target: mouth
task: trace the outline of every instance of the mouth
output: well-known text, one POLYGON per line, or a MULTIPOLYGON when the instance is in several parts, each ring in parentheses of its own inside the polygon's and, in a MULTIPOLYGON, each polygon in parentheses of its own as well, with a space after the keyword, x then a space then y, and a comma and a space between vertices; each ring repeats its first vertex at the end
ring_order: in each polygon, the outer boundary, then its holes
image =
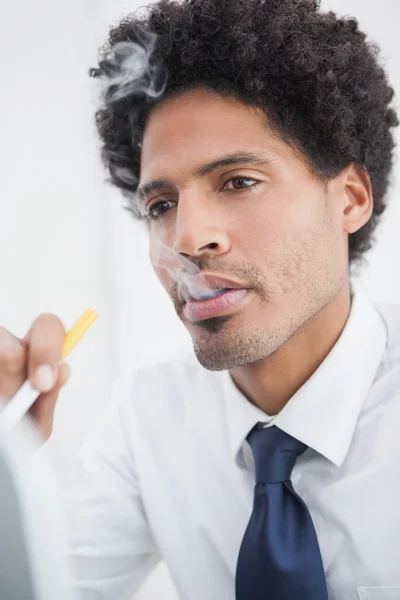
POLYGON ((188 321, 194 322, 230 314, 242 307, 247 301, 250 295, 251 289, 245 284, 226 279, 221 277, 203 275, 192 278, 186 286, 181 286, 180 293, 182 300, 183 313, 188 321))

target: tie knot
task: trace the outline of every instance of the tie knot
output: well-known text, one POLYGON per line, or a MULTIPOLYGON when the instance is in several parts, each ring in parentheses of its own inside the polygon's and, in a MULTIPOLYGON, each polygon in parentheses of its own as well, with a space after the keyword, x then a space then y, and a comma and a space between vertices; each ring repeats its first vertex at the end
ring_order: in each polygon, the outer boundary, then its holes
POLYGON ((247 438, 252 450, 255 462, 256 478, 256 483, 275 483, 290 480, 293 468, 298 457, 301 454, 306 450, 307 446, 275 426, 260 429, 257 425, 249 434, 247 438))

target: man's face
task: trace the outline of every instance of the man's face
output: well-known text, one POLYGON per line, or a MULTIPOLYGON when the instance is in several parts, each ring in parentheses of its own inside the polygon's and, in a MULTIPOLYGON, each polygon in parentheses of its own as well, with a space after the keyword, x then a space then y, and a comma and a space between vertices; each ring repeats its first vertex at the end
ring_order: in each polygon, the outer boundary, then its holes
POLYGON ((312 175, 304 159, 268 127, 264 113, 232 99, 224 98, 203 89, 164 101, 151 114, 145 130, 141 161, 141 187, 156 180, 160 183, 142 201, 142 208, 151 218, 148 222, 150 245, 157 241, 171 248, 200 267, 202 273, 226 278, 247 289, 228 292, 224 297, 199 304, 194 301, 185 303, 168 271, 154 264, 157 274, 173 301, 178 315, 191 334, 198 359, 209 370, 222 370, 259 361, 271 355, 311 318, 336 297, 347 276, 347 237, 342 230, 343 196, 334 179, 326 186, 312 175))

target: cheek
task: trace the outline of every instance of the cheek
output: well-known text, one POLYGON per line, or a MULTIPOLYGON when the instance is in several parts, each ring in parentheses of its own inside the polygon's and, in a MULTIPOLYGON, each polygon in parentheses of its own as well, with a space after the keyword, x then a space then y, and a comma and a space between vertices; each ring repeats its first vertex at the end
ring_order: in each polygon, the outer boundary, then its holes
POLYGON ((153 232, 149 226, 149 241, 148 252, 151 265, 159 281, 166 290, 170 289, 172 282, 172 278, 170 273, 172 265, 169 265, 167 260, 165 258, 163 249, 165 243, 159 236, 155 236, 153 232))
POLYGON ((281 232, 282 275, 289 288, 295 282, 298 289, 303 289, 304 292, 318 295, 318 288, 323 288, 339 278, 345 264, 345 258, 343 241, 338 231, 324 193, 307 197, 304 202, 300 202, 302 210, 295 210, 286 215, 285 225, 281 232))
POLYGON ((158 266, 152 263, 152 267, 158 279, 163 287, 168 293, 170 292, 175 280, 173 276, 174 271, 165 261, 164 264, 165 266, 162 267, 158 265, 158 266))
POLYGON ((170 212, 170 216, 168 217, 157 220, 149 221, 147 227, 151 252, 154 252, 155 256, 157 253, 157 248, 165 247, 172 248, 175 242, 176 226, 176 210, 170 212))
POLYGON ((275 263, 282 254, 288 242, 293 238, 297 228, 297 220, 291 213, 283 197, 274 198, 269 195, 258 199, 257 202, 249 203, 230 224, 231 231, 235 232, 232 247, 237 246, 243 253, 256 262, 268 267, 268 264, 275 263))
POLYGON ((170 293, 175 282, 180 281, 183 265, 183 260, 173 248, 174 244, 174 233, 173 220, 164 219, 161 226, 158 221, 151 222, 148 227, 149 241, 149 256, 152 267, 158 279, 163 287, 170 293))
POLYGON ((170 284, 170 276, 167 270, 153 265, 153 268, 156 275, 160 282, 163 286, 164 288, 168 289, 168 288, 170 284))
POLYGON ((327 208, 324 194, 314 188, 310 190, 286 190, 284 195, 280 189, 276 195, 267 197, 258 203, 257 210, 242 215, 236 226, 236 241, 244 252, 267 276, 275 281, 296 280, 316 269, 334 243, 335 233, 327 208))

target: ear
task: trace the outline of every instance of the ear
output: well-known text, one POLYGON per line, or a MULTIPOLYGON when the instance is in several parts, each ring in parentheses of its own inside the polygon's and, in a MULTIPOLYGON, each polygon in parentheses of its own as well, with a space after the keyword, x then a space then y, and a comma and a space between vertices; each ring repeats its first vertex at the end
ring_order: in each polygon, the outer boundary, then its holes
POLYGON ((352 163, 342 173, 345 196, 345 201, 343 209, 343 226, 346 233, 351 234, 357 231, 370 220, 373 210, 373 194, 371 181, 368 172, 361 166, 352 163))

